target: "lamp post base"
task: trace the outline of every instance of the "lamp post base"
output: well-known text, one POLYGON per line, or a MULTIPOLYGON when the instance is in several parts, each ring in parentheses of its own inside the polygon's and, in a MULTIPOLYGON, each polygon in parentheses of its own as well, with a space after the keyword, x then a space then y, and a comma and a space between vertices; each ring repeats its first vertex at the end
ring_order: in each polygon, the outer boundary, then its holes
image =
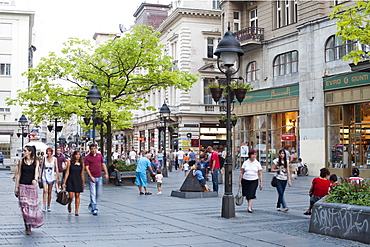
POLYGON ((231 218, 235 217, 235 208, 234 197, 231 193, 231 195, 228 195, 224 194, 222 200, 222 212, 221 217, 226 218, 231 218))
POLYGON ((163 167, 162 172, 163 177, 168 177, 168 171, 167 167, 163 167))

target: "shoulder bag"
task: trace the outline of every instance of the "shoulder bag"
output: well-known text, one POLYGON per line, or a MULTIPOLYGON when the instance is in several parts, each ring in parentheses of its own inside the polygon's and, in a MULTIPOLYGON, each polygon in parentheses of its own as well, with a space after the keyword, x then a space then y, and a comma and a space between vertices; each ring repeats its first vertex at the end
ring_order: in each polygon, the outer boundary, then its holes
POLYGON ((56 202, 61 203, 59 204, 64 205, 68 204, 69 200, 68 194, 65 190, 61 190, 60 192, 59 190, 57 197, 56 202))
POLYGON ((241 187, 239 187, 238 192, 235 197, 235 204, 238 206, 242 205, 244 201, 244 196, 243 198, 241 187))
POLYGON ((273 187, 277 187, 277 180, 276 176, 273 176, 272 180, 271 181, 271 186, 273 187))

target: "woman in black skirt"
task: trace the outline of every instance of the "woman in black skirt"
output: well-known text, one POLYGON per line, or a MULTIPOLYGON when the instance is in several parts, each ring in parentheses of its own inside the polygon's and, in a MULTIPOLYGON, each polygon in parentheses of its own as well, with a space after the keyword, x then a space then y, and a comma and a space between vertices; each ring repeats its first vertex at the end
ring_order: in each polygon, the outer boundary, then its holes
POLYGON ((80 194, 84 189, 84 175, 85 167, 83 159, 80 152, 78 151, 74 151, 72 155, 72 157, 71 162, 67 162, 66 174, 65 174, 63 187, 64 189, 65 187, 69 194, 68 212, 71 213, 71 204, 74 196, 75 198, 75 216, 79 216, 80 194))
POLYGON ((241 170, 239 180, 239 187, 242 187, 242 192, 243 196, 245 196, 248 203, 248 211, 249 213, 253 213, 252 208, 253 199, 257 198, 256 197, 256 192, 258 185, 258 179, 259 181, 259 187, 261 191, 262 189, 262 168, 260 163, 256 158, 257 155, 255 150, 250 150, 248 153, 249 158, 245 161, 244 162, 241 168, 241 170))

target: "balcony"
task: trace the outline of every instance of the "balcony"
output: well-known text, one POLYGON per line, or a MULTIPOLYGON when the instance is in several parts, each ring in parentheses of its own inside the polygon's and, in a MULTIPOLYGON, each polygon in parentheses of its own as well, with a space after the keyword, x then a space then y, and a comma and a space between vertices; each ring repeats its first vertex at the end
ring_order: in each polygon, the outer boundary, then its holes
POLYGON ((234 35, 236 38, 241 44, 242 45, 246 45, 250 43, 255 44, 261 44, 264 38, 264 28, 254 27, 248 27, 246 28, 234 33, 234 35))

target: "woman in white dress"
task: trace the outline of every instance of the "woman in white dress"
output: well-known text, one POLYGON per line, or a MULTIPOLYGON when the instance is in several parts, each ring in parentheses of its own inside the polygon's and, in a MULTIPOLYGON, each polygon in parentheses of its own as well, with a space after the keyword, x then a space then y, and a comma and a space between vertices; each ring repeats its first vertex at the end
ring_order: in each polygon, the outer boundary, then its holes
POLYGON ((243 163, 240 174, 239 179, 239 187, 242 187, 242 192, 243 196, 245 196, 248 203, 248 209, 247 209, 249 213, 253 213, 252 208, 253 199, 257 198, 256 197, 256 192, 258 185, 258 179, 259 181, 259 187, 262 191, 262 167, 260 163, 256 158, 257 154, 255 150, 250 150, 248 153, 249 158, 243 163))
POLYGON ((43 212, 47 211, 51 212, 50 204, 52 195, 52 189, 55 182, 57 178, 56 178, 55 174, 58 174, 58 169, 57 160, 53 155, 53 149, 51 148, 47 148, 46 151, 47 156, 45 157, 42 168, 42 174, 41 178, 43 185, 43 212))

